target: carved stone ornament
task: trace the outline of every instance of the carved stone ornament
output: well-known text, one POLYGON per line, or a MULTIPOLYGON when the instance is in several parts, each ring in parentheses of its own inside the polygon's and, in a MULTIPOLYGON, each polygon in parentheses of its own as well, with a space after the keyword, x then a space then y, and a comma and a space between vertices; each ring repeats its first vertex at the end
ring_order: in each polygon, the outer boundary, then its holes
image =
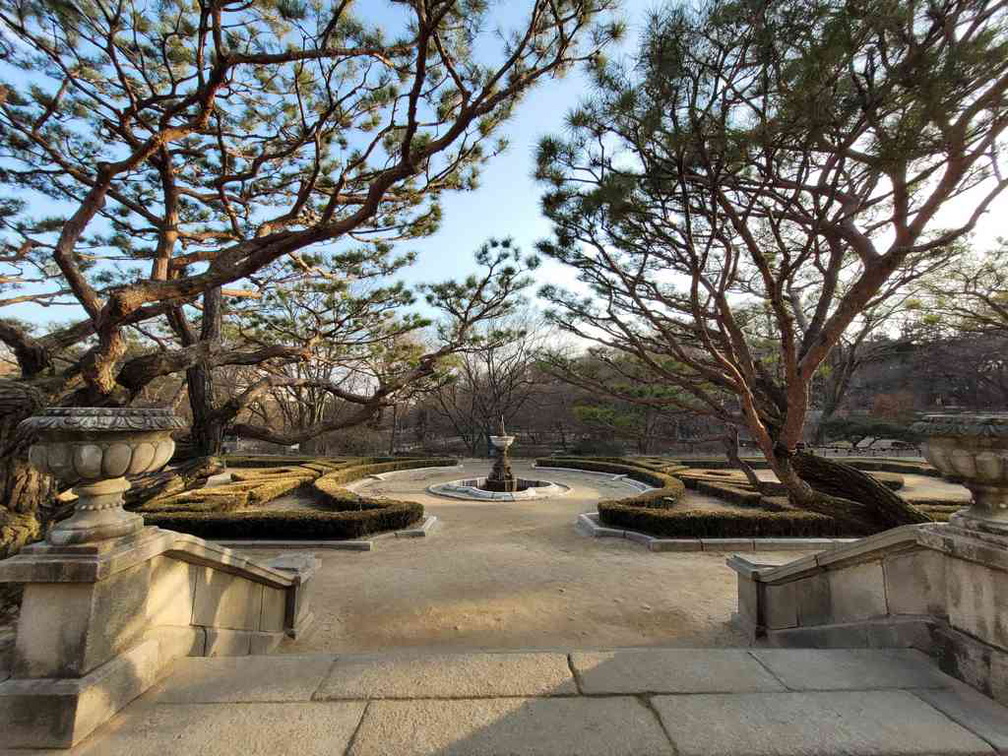
POLYGON ((29 451, 29 462, 67 485, 71 485, 78 498, 73 515, 50 529, 47 540, 54 545, 86 543, 129 535, 143 528, 143 518, 122 509, 123 493, 131 487, 125 476, 158 471, 171 459, 176 446, 170 434, 185 424, 168 409, 144 408, 50 408, 23 421, 19 426, 19 431, 33 434, 35 441, 29 451))
POLYGON ((959 482, 972 492, 973 506, 955 513, 950 519, 950 524, 1000 535, 1008 535, 1008 414, 942 414, 928 416, 914 425, 914 430, 925 436, 924 453, 927 460, 945 476, 959 482))

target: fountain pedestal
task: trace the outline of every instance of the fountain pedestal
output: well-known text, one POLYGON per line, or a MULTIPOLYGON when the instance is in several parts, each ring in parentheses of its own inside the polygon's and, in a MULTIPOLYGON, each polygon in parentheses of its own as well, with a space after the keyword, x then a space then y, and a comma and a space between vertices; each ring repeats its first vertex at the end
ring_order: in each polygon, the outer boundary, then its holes
POLYGON ((514 441, 516 437, 507 435, 498 436, 490 436, 490 440, 495 450, 495 460, 492 470, 485 480, 482 486, 486 490, 496 492, 513 492, 517 490, 518 483, 512 471, 507 451, 514 441))

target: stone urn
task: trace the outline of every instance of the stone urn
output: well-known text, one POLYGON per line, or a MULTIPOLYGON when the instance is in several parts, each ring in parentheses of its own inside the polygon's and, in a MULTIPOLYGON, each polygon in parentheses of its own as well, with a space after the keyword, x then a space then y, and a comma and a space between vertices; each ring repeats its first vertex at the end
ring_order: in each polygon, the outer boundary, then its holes
POLYGON ((500 451, 506 451, 513 443, 516 437, 509 435, 493 435, 489 437, 490 441, 494 448, 500 451))
POLYGON ((46 540, 53 545, 82 544, 130 535, 143 529, 143 517, 123 510, 123 493, 131 487, 125 476, 158 471, 169 461, 176 449, 170 433, 183 427, 183 422, 167 409, 101 408, 51 408, 23 421, 18 429, 32 434, 35 440, 29 451, 29 462, 72 488, 78 498, 72 516, 51 528, 46 540))
POLYGON ((1008 414, 938 414, 928 416, 913 426, 915 430, 925 436, 924 453, 927 460, 945 476, 962 484, 973 493, 973 503, 969 508, 961 510, 950 517, 950 524, 1002 536, 1008 536, 1008 414))

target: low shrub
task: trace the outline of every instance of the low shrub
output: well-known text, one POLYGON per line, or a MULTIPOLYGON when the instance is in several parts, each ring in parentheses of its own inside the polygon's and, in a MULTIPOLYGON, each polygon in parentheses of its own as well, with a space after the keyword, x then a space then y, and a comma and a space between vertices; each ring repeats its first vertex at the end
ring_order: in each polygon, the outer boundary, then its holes
POLYGON ((600 521, 608 527, 640 531, 656 536, 674 538, 746 538, 775 537, 779 538, 838 537, 860 535, 864 533, 854 533, 833 518, 816 513, 799 510, 771 511, 756 509, 723 510, 711 511, 680 508, 662 509, 644 508, 625 501, 613 502, 599 502, 598 509, 600 521))
POLYGON ((371 475, 400 470, 457 464, 454 458, 415 459, 380 457, 354 460, 318 460, 304 464, 286 465, 250 467, 233 474, 237 482, 223 486, 186 492, 170 498, 148 503, 139 509, 148 524, 188 533, 205 538, 240 539, 352 539, 375 533, 406 528, 422 519, 424 512, 423 505, 415 502, 366 499, 344 488, 344 484, 371 475), (320 500, 321 509, 252 509, 305 485, 312 485, 320 500))
MULTIPOLYGON (((610 458, 584 458, 551 457, 536 459, 536 466, 565 468, 579 470, 611 473, 615 475, 623 475, 637 481, 657 488, 670 490, 663 496, 679 499, 685 494, 685 487, 680 479, 654 469, 648 469, 624 462, 616 462, 606 461, 610 458)), ((645 492, 651 494, 655 492, 645 492)))
POLYGON ((654 469, 648 469, 625 463, 610 462, 605 459, 557 458, 544 458, 536 460, 537 465, 558 467, 623 475, 634 480, 654 487, 650 490, 619 501, 643 508, 668 508, 679 502, 685 494, 685 487, 682 481, 677 478, 654 469))
POLYGON ((833 537, 865 535, 851 532, 849 527, 826 515, 791 508, 785 497, 768 496, 752 490, 740 472, 724 476, 708 473, 682 473, 684 480, 658 470, 656 462, 648 460, 649 468, 602 459, 547 458, 536 461, 541 465, 621 474, 659 488, 618 500, 598 502, 599 520, 608 527, 644 532, 655 536, 672 538, 833 537), (702 510, 688 508, 681 503, 687 484, 691 488, 737 505, 739 509, 702 510))
POLYGON ((267 539, 306 540, 351 539, 386 531, 403 529, 419 521, 423 516, 423 506, 417 502, 383 501, 366 501, 361 509, 328 511, 320 510, 249 510, 223 513, 181 512, 161 512, 144 514, 146 524, 187 533, 204 538, 231 539, 267 539))
POLYGON ((343 485, 367 476, 400 470, 457 465, 457 461, 453 458, 427 458, 425 459, 397 459, 389 461, 378 461, 348 466, 335 470, 317 478, 313 484, 314 488, 323 495, 332 495, 342 490, 343 485))
POLYGON ((219 512, 227 512, 234 511, 247 507, 249 495, 248 490, 235 490, 223 492, 210 490, 198 489, 151 500, 140 505, 134 511, 145 516, 149 513, 156 512, 186 511, 219 512))

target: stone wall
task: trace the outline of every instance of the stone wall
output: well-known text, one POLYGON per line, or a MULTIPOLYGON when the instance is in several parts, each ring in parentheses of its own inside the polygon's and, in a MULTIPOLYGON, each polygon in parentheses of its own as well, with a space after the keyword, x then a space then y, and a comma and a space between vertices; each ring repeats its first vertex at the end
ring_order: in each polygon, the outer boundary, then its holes
POLYGON ((728 561, 738 574, 738 620, 755 642, 791 647, 914 647, 933 655, 944 669, 1001 702, 1008 703, 1008 551, 998 538, 982 536, 945 525, 904 526, 777 567, 759 565, 736 555, 728 561))
POLYGON ((310 555, 287 555, 268 563, 257 563, 233 551, 187 535, 147 528, 134 538, 65 547, 37 544, 0 564, 0 579, 25 583, 10 679, 0 683, 0 721, 6 722, 4 745, 28 747, 69 747, 149 687, 181 656, 267 654, 286 636, 302 631, 311 619, 303 591, 316 563, 310 555))

